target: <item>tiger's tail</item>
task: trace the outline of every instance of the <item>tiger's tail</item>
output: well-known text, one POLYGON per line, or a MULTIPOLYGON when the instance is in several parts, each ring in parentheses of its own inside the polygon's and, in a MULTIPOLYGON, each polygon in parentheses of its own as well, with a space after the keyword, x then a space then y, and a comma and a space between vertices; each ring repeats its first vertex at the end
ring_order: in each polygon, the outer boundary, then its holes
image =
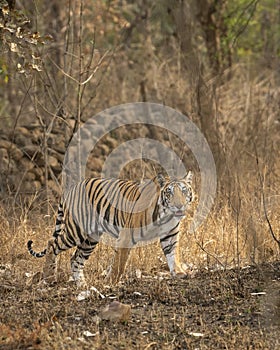
MULTIPOLYGON (((55 230, 53 234, 53 236, 55 239, 59 236, 60 236, 62 229, 64 213, 62 203, 60 203, 58 209, 57 213, 55 230)), ((37 258, 41 258, 45 256, 47 252, 47 248, 40 252, 37 252, 32 249, 33 240, 29 240, 27 243, 27 247, 30 254, 35 257, 37 258)))
POLYGON ((32 248, 33 241, 31 240, 29 240, 27 244, 28 250, 31 255, 37 258, 41 258, 45 256, 47 251, 47 249, 45 249, 41 252, 35 252, 32 248))

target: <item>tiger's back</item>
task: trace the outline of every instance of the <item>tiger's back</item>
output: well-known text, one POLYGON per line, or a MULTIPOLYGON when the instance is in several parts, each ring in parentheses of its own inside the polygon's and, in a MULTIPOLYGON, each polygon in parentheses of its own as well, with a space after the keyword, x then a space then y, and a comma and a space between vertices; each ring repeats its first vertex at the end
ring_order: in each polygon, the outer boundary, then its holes
POLYGON ((158 210, 158 201, 160 194, 160 186, 151 180, 139 185, 135 182, 116 179, 110 179, 92 178, 83 181, 72 188, 63 201, 61 205, 64 217, 64 221, 67 231, 72 225, 77 230, 82 231, 75 237, 77 245, 89 235, 98 239, 103 232, 107 232, 117 239, 121 230, 126 229, 131 230, 135 229, 143 230, 155 221, 158 210))

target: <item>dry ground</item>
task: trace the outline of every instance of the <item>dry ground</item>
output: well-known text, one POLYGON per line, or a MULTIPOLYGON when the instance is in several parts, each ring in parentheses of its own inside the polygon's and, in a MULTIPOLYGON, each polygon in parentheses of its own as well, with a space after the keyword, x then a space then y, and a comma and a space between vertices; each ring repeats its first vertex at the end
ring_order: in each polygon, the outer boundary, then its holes
MULTIPOLYGON (((80 292, 67 282, 68 276, 64 271, 57 283, 49 287, 41 282, 28 288, 28 272, 34 273, 43 265, 25 252, 10 260, 4 249, 1 258, 0 283, 0 349, 157 349, 280 349, 280 262, 268 263, 238 270, 214 271, 199 270, 194 277, 186 280, 170 279, 163 266, 155 271, 143 272, 140 279, 129 273, 117 287, 106 286, 102 276, 96 276, 96 261, 99 256, 92 257, 86 269, 86 276, 90 285, 94 285, 106 298, 102 298, 93 292, 87 299, 78 302, 77 297, 80 292), (130 305, 132 309, 131 319, 126 322, 98 321, 96 316, 101 307, 111 302, 113 298, 130 305), (85 331, 91 332, 92 336, 86 336, 85 331)), ((64 262, 60 268, 65 271, 64 262)))

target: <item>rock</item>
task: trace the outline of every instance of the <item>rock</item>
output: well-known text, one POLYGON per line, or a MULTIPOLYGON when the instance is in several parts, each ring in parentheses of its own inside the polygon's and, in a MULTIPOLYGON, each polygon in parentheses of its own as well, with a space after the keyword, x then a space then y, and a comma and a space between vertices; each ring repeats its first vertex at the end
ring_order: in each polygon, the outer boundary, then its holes
POLYGON ((0 166, 1 172, 6 171, 9 169, 9 159, 7 150, 4 148, 0 148, 0 166))
POLYGON ((32 173, 36 174, 35 175, 36 180, 38 180, 42 182, 41 180, 44 175, 44 170, 41 168, 37 167, 32 169, 32 173))
POLYGON ((30 170, 34 168, 34 163, 26 157, 23 157, 20 161, 20 169, 29 171, 30 170))
POLYGON ((101 144, 99 148, 100 148, 101 155, 106 155, 110 154, 110 150, 111 151, 109 146, 105 144, 101 144))
POLYGON ((57 148, 57 150, 54 146, 54 149, 48 151, 51 153, 49 154, 53 156, 62 164, 64 160, 64 149, 57 148))
POLYGON ((18 127, 15 129, 14 140, 15 144, 16 144, 21 147, 24 146, 30 145, 32 144, 32 140, 30 136, 30 133, 28 129, 24 127, 18 127))
POLYGON ((55 171, 59 172, 60 171, 62 167, 59 163, 56 157, 49 155, 47 159, 48 159, 48 165, 52 167, 51 168, 55 171))
POLYGON ((41 182, 37 181, 25 181, 22 183, 21 190, 21 191, 26 192, 33 193, 40 190, 42 186, 41 182))
POLYGON ((30 172, 29 172, 25 174, 24 179, 26 182, 30 182, 35 180, 36 176, 34 173, 30 172))
POLYGON ((87 164, 87 168, 91 171, 95 170, 101 172, 102 168, 104 164, 104 161, 101 159, 96 157, 92 157, 90 156, 88 161, 87 164))
POLYGON ((15 160, 18 160, 22 158, 23 156, 23 152, 14 144, 9 141, 4 140, 0 140, 0 148, 6 149, 8 153, 9 156, 15 160))
POLYGON ((59 184, 52 180, 48 180, 48 185, 49 187, 54 193, 59 194, 60 194, 62 190, 59 185, 59 184))
POLYGON ((131 306, 126 304, 121 303, 117 301, 113 301, 113 302, 106 306, 101 310, 99 315, 101 319, 105 320, 114 321, 127 321, 131 316, 131 306))
POLYGON ((4 148, 0 148, 0 155, 1 159, 7 159, 8 160, 9 156, 8 158, 8 153, 6 149, 4 148))
POLYGON ((110 136, 107 136, 104 141, 104 142, 110 149, 111 150, 117 147, 118 145, 118 141, 110 136))
POLYGON ((27 145, 23 147, 23 152, 31 158, 36 154, 38 154, 40 151, 40 146, 32 144, 33 145, 27 145))

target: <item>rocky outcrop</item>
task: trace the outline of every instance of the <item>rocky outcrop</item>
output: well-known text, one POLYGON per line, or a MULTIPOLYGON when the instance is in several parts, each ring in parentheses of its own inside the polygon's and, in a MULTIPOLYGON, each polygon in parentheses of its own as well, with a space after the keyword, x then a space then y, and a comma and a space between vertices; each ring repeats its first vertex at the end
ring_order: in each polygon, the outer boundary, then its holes
MULTIPOLYGON (((65 151, 70 149, 68 145, 74 125, 71 120, 59 125, 53 124, 51 131, 47 131, 38 123, 16 127, 10 132, 0 130, 0 194, 2 198, 8 195, 32 195, 36 193, 48 198, 61 196, 61 174, 64 163, 65 151)), ((86 165, 85 176, 100 176, 103 172, 107 176, 129 178, 140 180, 144 177, 149 178, 155 175, 158 170, 162 171, 161 165, 169 170, 173 165, 163 152, 159 162, 154 162, 150 159, 157 159, 158 155, 153 153, 153 147, 149 142, 149 138, 154 138, 161 143, 166 144, 169 148, 178 150, 177 154, 181 154, 184 147, 176 139, 172 140, 169 135, 159 132, 155 138, 154 131, 145 125, 141 126, 134 124, 119 128, 111 128, 112 132, 108 134, 102 128, 101 139, 94 137, 95 132, 101 127, 92 120, 93 127, 83 128, 81 134, 81 140, 80 153, 87 155, 90 150, 86 165), (140 138, 140 142, 135 146, 134 140, 140 138)), ((79 164, 79 159, 75 142, 70 142, 75 152, 70 152, 72 157, 72 164, 79 164)), ((185 151, 183 162, 193 169, 194 161, 188 156, 189 152, 185 151)), ((71 175, 71 180, 74 184, 76 179, 71 175)))
MULTIPOLYGON (((61 175, 65 153, 71 134, 72 124, 67 129, 63 124, 53 128, 48 134, 39 124, 31 124, 29 125, 19 126, 10 132, 0 130, 0 195, 2 198, 8 195, 32 195, 36 193, 47 196, 60 196, 61 192, 61 175)), ((98 142, 89 156, 86 169, 86 176, 100 176, 104 161, 110 152, 117 147, 121 139, 131 137, 131 132, 125 132, 117 130, 114 137, 107 135, 98 142)), ((92 143, 92 134, 87 135, 82 135, 83 144, 92 143)))
MULTIPOLYGON (((2 198, 8 195, 31 195, 36 192, 42 195, 53 196, 58 197, 61 192, 61 174, 66 146, 71 134, 71 128, 63 125, 58 125, 53 128, 51 132, 46 132, 41 125, 35 123, 29 125, 19 126, 9 132, 0 130, 0 194, 2 198)), ((92 157, 88 173, 89 176, 97 176, 102 166, 102 148, 101 145, 92 157)))
POLYGON ((59 186, 59 178, 64 155, 65 145, 65 138, 63 133, 58 130, 53 132, 49 135, 45 135, 41 125, 32 124, 27 126, 16 127, 11 133, 3 132, 0 133, 0 188, 2 196, 13 193, 20 194, 32 194, 44 191, 48 188, 50 192, 56 194, 60 191, 59 186))

